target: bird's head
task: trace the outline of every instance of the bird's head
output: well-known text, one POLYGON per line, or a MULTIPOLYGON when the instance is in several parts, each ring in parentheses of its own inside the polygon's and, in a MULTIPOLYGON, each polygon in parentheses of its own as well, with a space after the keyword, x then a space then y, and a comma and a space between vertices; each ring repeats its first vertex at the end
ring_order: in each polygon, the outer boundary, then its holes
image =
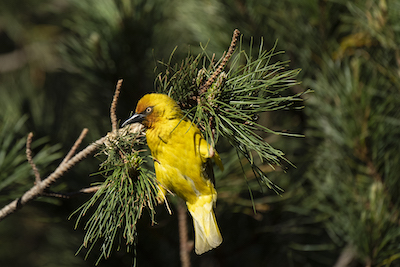
POLYGON ((183 117, 181 110, 175 101, 167 95, 163 94, 155 93, 147 94, 141 98, 137 104, 136 110, 134 115, 124 122, 121 127, 133 123, 141 123, 147 128, 152 128, 158 122, 163 120, 167 120, 179 118, 183 117))

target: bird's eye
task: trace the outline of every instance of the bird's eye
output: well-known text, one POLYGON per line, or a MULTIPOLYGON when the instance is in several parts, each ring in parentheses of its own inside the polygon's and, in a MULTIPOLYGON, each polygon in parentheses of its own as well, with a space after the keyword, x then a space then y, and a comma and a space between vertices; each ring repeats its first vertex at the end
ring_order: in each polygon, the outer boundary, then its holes
POLYGON ((145 111, 145 113, 150 114, 152 112, 153 108, 154 107, 147 107, 145 111))

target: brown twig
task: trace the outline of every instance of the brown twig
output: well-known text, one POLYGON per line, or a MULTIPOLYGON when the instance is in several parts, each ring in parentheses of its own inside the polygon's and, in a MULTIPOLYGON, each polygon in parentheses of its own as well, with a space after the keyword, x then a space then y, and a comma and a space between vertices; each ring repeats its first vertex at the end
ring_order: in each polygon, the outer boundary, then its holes
POLYGON ((192 246, 191 243, 188 238, 187 219, 187 212, 186 207, 183 202, 184 201, 179 200, 177 206, 178 218, 179 232, 180 248, 180 252, 181 266, 184 267, 189 267, 191 266, 190 259, 190 251, 192 250, 192 246))
POLYGON ((199 95, 201 95, 206 92, 224 68, 226 64, 232 55, 235 49, 238 38, 239 38, 240 32, 238 29, 235 29, 230 46, 227 53, 226 53, 218 67, 204 85, 201 85, 199 89, 199 95))
POLYGON ((33 138, 33 134, 31 131, 28 135, 26 145, 26 156, 29 163, 30 164, 35 176, 35 184, 37 184, 41 182, 41 179, 40 174, 33 160, 31 148, 32 138, 33 138))
POLYGON ((65 163, 71 159, 71 158, 75 153, 81 143, 87 134, 88 133, 88 129, 86 128, 84 128, 81 133, 77 140, 76 140, 74 144, 66 156, 63 160, 61 164, 65 163))
MULTIPOLYGON (((4 207, 0 211, 0 221, 20 208, 27 203, 41 195, 50 195, 60 197, 67 195, 72 195, 82 193, 91 193, 99 190, 96 186, 88 188, 82 189, 77 192, 66 194, 55 193, 46 191, 46 189, 66 172, 89 155, 98 149, 98 147, 106 141, 108 137, 104 136, 88 146, 73 157, 77 149, 88 132, 88 129, 84 128, 80 135, 66 156, 53 173, 51 173, 46 179, 41 180, 40 175, 33 161, 31 147, 33 133, 28 134, 26 153, 27 158, 35 174, 36 179, 34 186, 23 194, 20 198, 16 199, 4 207)), ((113 133, 117 133, 117 124, 116 109, 117 103, 123 79, 119 79, 117 83, 110 111, 113 133)))
POLYGON ((121 87, 122 85, 123 79, 119 79, 117 83, 113 99, 110 110, 110 114, 112 126, 112 132, 115 133, 117 132, 118 126, 116 113, 116 109, 119 96, 121 87))
MULTIPOLYGON (((214 65, 215 55, 215 53, 213 53, 210 63, 212 65, 214 65)), ((224 54, 225 56, 225 51, 224 54)))
POLYGON ((72 196, 83 194, 89 194, 97 192, 100 188, 102 186, 98 185, 100 186, 94 186, 86 188, 84 188, 78 191, 66 193, 62 193, 50 191, 46 191, 41 194, 44 196, 60 198, 69 198, 72 196))
POLYGON ((355 266, 358 258, 357 252, 353 246, 349 244, 348 245, 344 247, 344 248, 341 252, 334 266, 335 267, 346 267, 355 266))
POLYGON ((4 207, 0 211, 0 221, 20 208, 24 205, 41 195, 44 191, 47 188, 59 178, 66 172, 82 160, 92 153, 97 150, 99 146, 103 143, 106 138, 107 137, 103 137, 95 142, 89 145, 84 149, 73 157, 68 161, 59 165, 54 172, 50 174, 47 178, 38 183, 29 190, 23 194, 20 198, 16 199, 4 207))

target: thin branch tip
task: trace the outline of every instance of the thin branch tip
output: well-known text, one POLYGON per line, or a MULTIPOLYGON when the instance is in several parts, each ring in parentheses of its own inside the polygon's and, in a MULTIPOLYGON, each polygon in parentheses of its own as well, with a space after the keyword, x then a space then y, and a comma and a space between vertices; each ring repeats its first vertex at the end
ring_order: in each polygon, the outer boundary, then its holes
POLYGON ((86 136, 89 130, 87 129, 89 128, 84 128, 81 133, 77 140, 75 142, 66 156, 63 160, 61 164, 59 165, 62 165, 69 161, 75 153, 78 148, 82 142, 83 140, 86 136))
POLYGON ((39 184, 41 181, 40 173, 39 172, 35 163, 34 163, 32 154, 31 145, 33 138, 33 134, 31 131, 28 135, 26 145, 26 156, 29 164, 30 164, 35 176, 35 184, 39 184))
POLYGON ((200 86, 199 91, 199 95, 203 94, 208 90, 215 80, 221 73, 229 60, 234 52, 236 47, 237 41, 240 35, 240 31, 236 28, 233 33, 232 39, 228 52, 224 52, 223 57, 222 55, 223 59, 221 62, 218 67, 210 77, 204 85, 200 86))
POLYGON ((187 210, 183 202, 184 201, 179 201, 177 205, 178 215, 179 238, 180 244, 180 252, 181 266, 184 267, 189 267, 191 266, 190 257, 190 253, 192 249, 192 244, 194 243, 190 241, 188 237, 187 218, 187 210))
MULTIPOLYGON (((28 133, 26 144, 26 157, 34 172, 35 176, 35 185, 27 191, 20 197, 11 202, 7 205, 0 209, 0 221, 21 208, 27 203, 35 199, 41 195, 45 195, 55 197, 68 197, 68 195, 49 191, 48 192, 47 188, 74 166, 98 149, 106 141, 107 137, 103 137, 92 143, 75 155, 78 148, 87 134, 89 130, 84 128, 72 147, 61 163, 59 165, 49 176, 42 180, 35 164, 33 160, 31 147, 33 136, 32 132, 28 133)), ((111 119, 113 127, 113 130, 117 131, 117 127, 116 106, 123 80, 119 79, 117 83, 115 92, 111 108, 111 119)), ((92 187, 88 188, 82 189, 77 193, 92 193, 98 190, 98 187, 92 187)), ((74 192, 69 195, 75 194, 74 192)))
POLYGON ((117 83, 113 99, 110 110, 110 115, 112 126, 112 132, 114 132, 116 133, 118 129, 118 123, 116 113, 117 104, 121 88, 123 80, 124 79, 119 79, 117 83))
MULTIPOLYGON (((7 205, 0 209, 0 221, 9 215, 21 208, 27 203, 31 201, 44 193, 46 189, 58 179, 63 176, 63 174, 96 150, 97 150, 100 145, 103 144, 107 137, 102 137, 88 146, 77 154, 69 159, 70 160, 65 160, 58 166, 54 172, 27 191, 20 197, 11 202, 7 205)), ((87 129, 84 129, 80 137, 77 141, 82 140, 86 133, 87 133, 87 129)), ((73 150, 72 148, 70 152, 73 150)))
POLYGON ((54 192, 49 190, 45 190, 42 194, 44 196, 58 198, 68 199, 72 197, 73 196, 85 194, 89 194, 97 192, 100 188, 102 186, 91 186, 93 187, 84 188, 74 192, 64 193, 54 192))

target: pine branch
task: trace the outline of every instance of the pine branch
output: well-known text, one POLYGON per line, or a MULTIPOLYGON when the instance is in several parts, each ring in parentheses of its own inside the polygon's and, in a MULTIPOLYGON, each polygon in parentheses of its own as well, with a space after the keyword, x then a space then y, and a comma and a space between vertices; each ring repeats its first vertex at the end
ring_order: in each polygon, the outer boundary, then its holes
POLYGON ((141 154, 145 151, 141 147, 144 143, 144 137, 141 125, 132 125, 119 130, 116 134, 112 133, 108 134, 100 152, 98 156, 104 155, 106 158, 101 165, 101 169, 99 173, 105 177, 105 181, 99 185, 98 189, 89 201, 85 203, 77 210, 73 213, 78 215, 76 226, 83 220, 87 213, 94 208, 93 212, 85 224, 86 232, 81 250, 85 247, 89 248, 88 254, 97 242, 101 242, 101 254, 97 261, 109 257, 115 244, 119 236, 119 243, 123 237, 128 251, 136 243, 136 226, 137 222, 141 216, 144 208, 148 208, 153 223, 155 214, 154 208, 157 204, 157 192, 158 184, 153 173, 142 167, 147 156, 141 154))
POLYGON ((78 148, 87 134, 88 133, 88 129, 86 128, 84 128, 81 133, 80 135, 70 150, 66 156, 63 160, 61 164, 68 162, 75 153, 78 148))
POLYGON ((193 241, 189 241, 188 237, 187 218, 187 211, 186 206, 182 200, 179 200, 177 204, 178 221, 179 229, 180 254, 181 263, 181 267, 189 267, 191 266, 190 257, 190 253, 193 248, 193 241))
POLYGON ((356 266, 356 261, 359 256, 357 255, 357 251, 355 250, 353 245, 348 244, 346 247, 344 247, 334 266, 332 267, 347 267, 356 266))
MULTIPOLYGON (((46 179, 41 180, 39 172, 32 158, 31 146, 33 134, 31 132, 28 136, 26 144, 26 157, 35 175, 35 183, 33 187, 22 195, 20 198, 16 199, 4 207, 0 211, 0 221, 24 206, 24 205, 40 196, 65 197, 68 195, 75 195, 75 193, 66 194, 50 192, 48 191, 48 187, 65 174, 70 169, 89 155, 95 152, 99 147, 102 144, 107 140, 107 136, 101 138, 89 145, 79 153, 73 156, 85 136, 87 135, 88 129, 84 128, 80 135, 66 156, 53 173, 49 175, 46 179)), ((122 81, 122 78, 117 84, 115 93, 110 111, 110 115, 113 127, 113 131, 116 131, 117 127, 117 121, 115 111, 122 81)), ((93 187, 90 189, 83 189, 78 192, 80 193, 94 192, 99 187, 93 187)))
MULTIPOLYGON (((271 183, 253 159, 254 153, 272 166, 279 165, 281 160, 285 160, 282 152, 273 148, 255 132, 260 131, 272 134, 280 134, 257 123, 257 117, 260 113, 287 108, 299 101, 302 93, 290 95, 287 90, 290 86, 297 84, 295 78, 299 70, 285 70, 286 62, 270 63, 271 58, 278 54, 273 50, 264 52, 261 44, 259 55, 254 59, 244 51, 235 51, 239 31, 235 30, 228 52, 214 64, 214 56, 210 58, 205 51, 195 57, 190 56, 179 65, 164 64, 166 71, 157 77, 158 90, 169 94, 178 102, 189 118, 199 126, 208 142, 212 144, 211 151, 222 135, 241 154, 247 159, 256 175, 276 192, 280 188, 271 183)), ((124 240, 128 250, 136 243, 136 225, 145 208, 149 210, 150 216, 153 223, 155 214, 154 208, 157 204, 158 183, 153 173, 142 166, 147 159, 147 154, 143 151, 144 137, 141 124, 118 129, 116 110, 122 80, 118 80, 110 112, 112 131, 74 156, 76 150, 86 133, 85 129, 58 168, 49 176, 35 185, 21 197, 8 205, 0 211, 0 219, 41 195, 56 197, 68 197, 76 193, 67 194, 51 192, 47 188, 68 170, 84 158, 95 151, 100 150, 97 156, 105 158, 98 173, 105 177, 105 181, 87 189, 81 190, 77 193, 90 191, 94 193, 91 199, 81 206, 74 214, 78 214, 76 226, 82 221, 89 211, 94 211, 84 224, 86 232, 81 249, 88 248, 88 254, 97 242, 101 242, 101 253, 99 260, 110 256, 117 240, 124 240)), ((184 265, 191 264, 188 252, 189 241, 187 239, 186 219, 182 216, 187 212, 180 210, 181 260, 184 265)), ((31 149, 27 148, 27 158, 31 158, 28 153, 31 149)))
POLYGON ((108 257, 112 250, 117 234, 122 230, 122 235, 126 240, 128 248, 135 243, 137 221, 141 216, 143 208, 148 207, 154 223, 154 207, 157 203, 157 183, 153 173, 141 167, 145 159, 141 154, 144 150, 139 148, 143 143, 142 125, 138 124, 119 129, 117 123, 116 108, 122 82, 122 78, 117 84, 110 110, 110 114, 112 125, 112 132, 91 144, 74 156, 77 149, 89 130, 84 129, 70 150, 54 172, 45 179, 41 180, 36 166, 32 159, 31 144, 33 134, 28 135, 26 152, 27 158, 35 174, 36 180, 35 185, 23 195, 0 210, 0 221, 26 204, 40 196, 64 198, 84 193, 94 193, 93 197, 75 212, 81 211, 76 224, 99 199, 99 204, 93 215, 86 224, 87 230, 82 247, 88 246, 90 242, 92 247, 101 237, 103 240, 102 253, 99 259, 108 257), (100 173, 106 177, 105 183, 69 193, 63 193, 53 192, 48 189, 50 185, 60 178, 70 169, 89 155, 100 149, 100 154, 106 155, 107 159, 102 164, 100 173))
POLYGON ((81 249, 89 247, 87 257, 97 242, 101 242, 101 253, 98 258, 98 262, 103 258, 109 257, 116 242, 119 236, 119 243, 123 237, 128 251, 136 243, 136 226, 137 222, 141 216, 144 208, 148 208, 153 224, 155 213, 154 208, 157 204, 157 198, 158 184, 154 174, 142 166, 146 159, 145 151, 142 147, 144 143, 143 125, 139 124, 132 124, 122 129, 118 129, 116 113, 116 108, 122 82, 121 78, 117 84, 116 89, 110 111, 112 124, 112 132, 107 134, 99 152, 97 156, 105 156, 106 158, 100 166, 99 174, 105 176, 105 181, 93 188, 95 192, 91 199, 86 202, 72 214, 78 214, 76 227, 87 213, 94 208, 93 212, 85 224, 86 231, 81 249))
POLYGON ((123 79, 119 79, 117 83, 116 88, 113 99, 112 104, 110 110, 110 114, 112 126, 112 132, 115 133, 118 129, 118 127, 117 122, 118 124, 116 113, 117 102, 119 97, 120 91, 122 85, 123 79))
POLYGON ((157 90, 174 98, 186 114, 201 130, 206 139, 213 147, 218 143, 219 137, 223 137, 248 161, 259 180, 278 193, 282 190, 271 182, 257 165, 265 162, 273 168, 277 166, 281 167, 285 163, 291 164, 285 157, 283 152, 269 145, 259 133, 292 136, 302 136, 272 130, 258 123, 258 118, 261 113, 292 108, 301 108, 302 95, 309 91, 292 94, 289 88, 298 84, 296 77, 300 70, 287 70, 288 62, 270 62, 281 52, 275 52, 275 46, 269 51, 264 51, 263 43, 260 44, 258 55, 254 56, 243 50, 235 51, 236 43, 240 32, 235 29, 229 51, 214 65, 214 55, 210 58, 205 50, 197 56, 190 55, 179 64, 161 63, 166 70, 159 74, 156 80, 157 90), (258 156, 259 160, 254 159, 254 155, 258 156))
POLYGON ((103 143, 106 137, 103 137, 88 146, 69 160, 60 164, 53 173, 43 180, 36 184, 19 198, 13 201, 4 207, 0 211, 0 221, 6 217, 24 206, 24 205, 40 196, 44 191, 47 188, 52 184, 58 179, 62 177, 65 173, 78 163, 98 149, 99 145, 103 143))
MULTIPOLYGON (((278 54, 273 50, 264 52, 261 45, 259 56, 254 60, 242 50, 233 56, 240 31, 235 30, 228 52, 214 65, 214 57, 209 58, 205 52, 195 57, 189 56, 179 65, 163 64, 167 71, 157 77, 156 82, 160 91, 170 94, 180 105, 190 119, 196 123, 212 146, 212 151, 220 136, 225 137, 236 150, 249 161, 256 176, 277 192, 281 189, 270 182, 263 172, 256 164, 253 158, 253 152, 259 155, 261 160, 266 160, 271 166, 280 164, 280 159, 284 159, 282 152, 273 148, 254 132, 261 130, 267 133, 279 134, 257 123, 257 115, 263 112, 287 108, 300 100, 301 93, 287 96, 287 88, 298 83, 294 80, 299 70, 285 70, 286 62, 269 63, 272 57, 278 54), (230 62, 229 70, 223 71, 230 62), (245 64, 240 64, 245 58, 245 64)), ((153 173, 142 167, 142 163, 147 160, 142 148, 145 142, 141 124, 133 125, 117 131, 116 116, 112 116, 113 132, 108 134, 98 155, 106 158, 102 164, 100 172, 105 178, 92 198, 73 214, 78 214, 76 225, 80 223, 89 211, 95 209, 85 224, 86 233, 81 249, 88 248, 88 254, 97 242, 101 242, 101 254, 98 260, 109 257, 117 239, 124 240, 128 250, 136 241, 136 224, 145 207, 149 210, 152 222, 154 222, 154 208, 157 204, 157 193, 159 185, 153 173)), ((180 230, 181 258, 182 264, 187 266, 190 262, 188 251, 187 229, 185 227, 184 211, 178 208, 180 230)), ((115 114, 115 109, 122 80, 117 83, 114 100, 111 109, 111 114, 115 114)))
POLYGON ((90 194, 94 193, 100 189, 100 186, 92 186, 90 187, 81 189, 77 191, 73 192, 66 193, 54 192, 49 190, 45 190, 42 195, 45 196, 49 197, 62 198, 67 199, 73 196, 84 194, 90 194))
POLYGON ((35 184, 37 184, 41 182, 41 179, 40 174, 32 158, 31 144, 32 142, 33 134, 32 132, 28 134, 26 145, 26 156, 29 163, 30 164, 35 176, 35 184))
MULTIPOLYGON (((241 32, 237 29, 235 29, 233 35, 231 43, 227 53, 224 55, 222 60, 218 67, 205 84, 200 86, 199 90, 199 94, 200 96, 205 93, 214 82, 217 77, 219 76, 229 60, 234 52, 238 38, 241 32)), ((211 66, 213 63, 213 59, 215 55, 216 54, 213 54, 213 58, 211 60, 211 66)))

